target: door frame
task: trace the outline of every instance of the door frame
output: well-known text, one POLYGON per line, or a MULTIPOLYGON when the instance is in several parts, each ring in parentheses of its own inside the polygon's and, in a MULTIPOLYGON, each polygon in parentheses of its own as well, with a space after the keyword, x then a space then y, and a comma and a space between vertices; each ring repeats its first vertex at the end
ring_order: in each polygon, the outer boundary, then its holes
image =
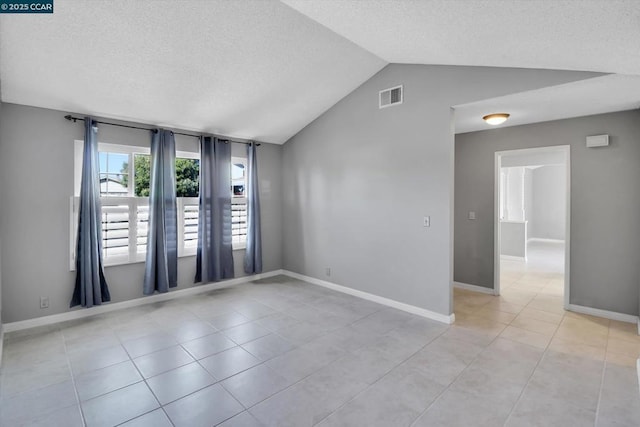
POLYGON ((570 210, 571 202, 571 170, 570 145, 558 145, 556 146, 549 146, 523 149, 505 150, 495 152, 494 173, 494 295, 500 295, 500 277, 501 267, 500 256, 501 250, 500 243, 501 239, 500 228, 500 187, 501 183, 500 176, 502 161, 502 156, 506 155, 557 152, 561 152, 565 154, 566 162, 566 184, 565 239, 564 297, 564 308, 568 309, 570 302, 570 226, 571 214, 570 210))

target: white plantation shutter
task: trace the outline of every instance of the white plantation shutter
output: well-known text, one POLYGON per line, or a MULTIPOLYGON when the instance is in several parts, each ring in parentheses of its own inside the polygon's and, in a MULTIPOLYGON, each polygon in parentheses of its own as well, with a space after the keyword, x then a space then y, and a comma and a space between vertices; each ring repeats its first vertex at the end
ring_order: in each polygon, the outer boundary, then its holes
POLYGON ((179 228, 178 241, 179 250, 181 255, 193 255, 197 253, 198 233, 199 207, 199 199, 196 197, 190 198, 185 197, 183 198, 178 198, 178 206, 179 216, 178 220, 179 228))
POLYGON ((128 258, 129 252, 129 206, 125 204, 111 205, 112 204, 105 205, 103 202, 102 211, 102 238, 103 256, 105 259, 110 258, 128 258))
POLYGON ((245 198, 234 198, 231 205, 232 213, 232 242, 235 248, 242 248, 246 242, 247 226, 247 207, 245 198))
POLYGON ((137 259, 144 260, 146 253, 148 229, 149 215, 149 209, 148 202, 145 198, 145 203, 143 204, 139 202, 136 205, 136 230, 135 234, 136 248, 135 255, 137 259))

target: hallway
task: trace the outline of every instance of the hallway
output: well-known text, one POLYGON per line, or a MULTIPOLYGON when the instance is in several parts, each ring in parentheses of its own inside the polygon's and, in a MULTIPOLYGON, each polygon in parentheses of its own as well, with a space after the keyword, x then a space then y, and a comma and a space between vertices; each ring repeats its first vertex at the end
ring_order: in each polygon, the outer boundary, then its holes
POLYGON ((536 367, 527 379, 508 365, 515 362, 505 354, 504 365, 495 365, 483 381, 508 383, 525 381, 526 385, 512 411, 510 422, 526 414, 530 421, 536 419, 539 425, 548 425, 559 414, 565 412, 570 425, 594 425, 587 414, 595 412, 596 425, 632 425, 640 416, 640 403, 637 398, 636 360, 640 355, 640 341, 635 324, 610 320, 563 310, 564 275, 563 270, 564 248, 562 244, 535 242, 529 246, 528 264, 522 261, 502 260, 501 295, 496 296, 454 288, 455 327, 461 331, 471 331, 489 341, 499 342, 504 339, 521 343, 541 351, 536 367), (614 395, 621 399, 614 404, 608 399, 614 395), (571 418, 568 414, 580 408, 571 418), (617 383, 613 388, 613 377, 617 383))

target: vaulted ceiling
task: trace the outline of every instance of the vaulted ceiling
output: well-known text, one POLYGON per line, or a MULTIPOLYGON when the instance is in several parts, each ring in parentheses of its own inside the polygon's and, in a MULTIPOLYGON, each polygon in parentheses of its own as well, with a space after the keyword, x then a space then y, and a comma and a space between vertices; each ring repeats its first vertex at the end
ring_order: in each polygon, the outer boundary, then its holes
POLYGON ((457 108, 458 131, 478 130, 486 126, 476 118, 491 108, 518 110, 510 124, 516 124, 640 107, 640 2, 636 0, 546 0, 519 2, 508 0, 351 0, 237 0, 181 1, 157 0, 98 0, 86 1, 56 0, 53 15, 1 15, 0 20, 0 76, 3 101, 259 140, 281 144, 390 62, 583 70, 632 75, 592 78, 543 92, 516 94, 457 108), (538 102, 546 102, 554 108, 539 108, 538 102))

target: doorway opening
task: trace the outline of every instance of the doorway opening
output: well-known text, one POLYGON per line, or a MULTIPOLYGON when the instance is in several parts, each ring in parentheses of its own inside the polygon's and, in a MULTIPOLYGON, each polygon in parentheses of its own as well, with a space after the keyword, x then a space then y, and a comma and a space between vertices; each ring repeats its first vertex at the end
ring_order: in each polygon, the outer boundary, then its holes
POLYGON ((569 304, 570 200, 570 154, 569 145, 495 152, 494 260, 495 264, 494 289, 495 296, 507 289, 540 293, 548 296, 547 303, 567 309, 569 304))

